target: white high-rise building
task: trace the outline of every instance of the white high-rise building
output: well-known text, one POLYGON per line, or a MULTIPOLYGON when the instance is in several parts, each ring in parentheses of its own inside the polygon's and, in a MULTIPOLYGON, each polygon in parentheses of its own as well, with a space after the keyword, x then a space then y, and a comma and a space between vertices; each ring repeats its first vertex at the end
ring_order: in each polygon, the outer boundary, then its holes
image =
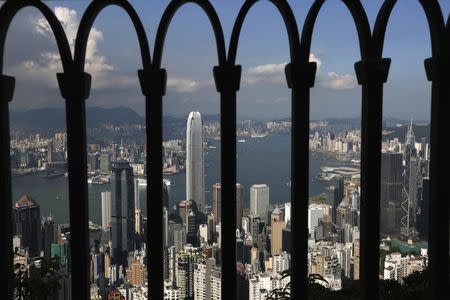
POLYGON ((194 200, 196 203, 200 211, 203 211, 205 207, 205 198, 204 175, 204 162, 203 129, 201 114, 198 112, 190 112, 187 122, 187 128, 186 161, 186 196, 187 200, 194 200))
POLYGON ((268 224, 269 197, 269 187, 265 184, 254 184, 250 189, 250 213, 259 216, 268 224))
POLYGON ((103 191, 105 192, 101 192, 101 196, 102 214, 102 228, 105 230, 109 228, 111 224, 111 192, 109 191, 103 191))

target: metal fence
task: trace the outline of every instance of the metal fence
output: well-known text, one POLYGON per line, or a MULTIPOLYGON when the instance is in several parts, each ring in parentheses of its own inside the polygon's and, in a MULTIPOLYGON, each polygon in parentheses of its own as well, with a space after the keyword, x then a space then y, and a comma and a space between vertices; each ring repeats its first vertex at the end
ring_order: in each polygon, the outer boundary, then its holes
MULTIPOLYGON (((55 36, 64 72, 56 74, 62 96, 66 101, 66 115, 68 142, 69 195, 70 205, 72 277, 72 299, 89 299, 88 199, 85 100, 89 97, 91 76, 83 70, 89 33, 96 18, 105 7, 112 5, 119 6, 128 14, 137 33, 142 61, 142 69, 137 72, 146 105, 146 127, 148 151, 147 159, 149 190, 147 196, 148 218, 148 245, 149 299, 163 299, 162 190, 162 101, 165 94, 167 75, 161 64, 166 34, 173 17, 182 5, 195 2, 206 14, 214 31, 219 64, 213 68, 214 79, 220 99, 222 155, 221 164, 222 199, 234 199, 230 202, 222 201, 222 299, 235 299, 237 287, 235 267, 236 263, 235 240, 236 217, 235 213, 236 165, 236 96, 240 86, 241 66, 235 63, 241 28, 248 12, 259 0, 245 0, 235 22, 227 53, 222 26, 214 8, 208 0, 172 0, 166 9, 159 24, 152 57, 146 33, 139 16, 130 3, 124 0, 93 0, 82 17, 77 35, 73 56, 63 28, 51 9, 40 0, 8 0, 0 9, 0 233, 1 240, 0 255, 0 279, 2 299, 11 299, 13 274, 12 213, 10 154, 9 103, 13 99, 15 78, 2 74, 5 42, 9 26, 17 12, 26 7, 36 7, 48 21, 55 36)), ((372 30, 365 11, 359 0, 341 0, 350 12, 357 30, 361 60, 355 63, 357 79, 362 88, 361 208, 360 280, 363 299, 379 299, 379 252, 381 143, 383 87, 388 78, 390 59, 383 57, 385 34, 389 19, 397 0, 384 0, 372 30)), ((449 113, 450 93, 450 20, 446 21, 437 0, 412 0, 410 5, 421 5, 428 23, 431 39, 432 58, 425 59, 424 64, 428 80, 432 82, 431 137, 432 148, 430 176, 431 180, 429 252, 429 287, 434 299, 450 299, 448 258, 449 254, 449 191, 448 187, 450 166, 445 141, 448 130, 446 119, 449 113)), ((307 296, 307 232, 310 89, 314 86, 317 65, 309 60, 311 42, 317 17, 326 0, 316 0, 310 9, 300 35, 292 9, 286 0, 269 0, 283 17, 289 39, 290 61, 285 70, 287 84, 292 93, 292 139, 291 192, 293 245, 292 250, 292 299, 301 299, 307 296)))

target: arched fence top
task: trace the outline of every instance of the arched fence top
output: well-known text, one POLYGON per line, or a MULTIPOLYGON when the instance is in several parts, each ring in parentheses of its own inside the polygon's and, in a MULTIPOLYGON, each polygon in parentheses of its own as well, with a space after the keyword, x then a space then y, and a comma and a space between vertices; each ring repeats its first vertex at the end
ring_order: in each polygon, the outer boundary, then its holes
POLYGON ((445 26, 445 22, 441 8, 437 0, 418 0, 422 6, 426 16, 428 22, 432 47, 432 56, 438 59, 448 54, 443 47, 444 43, 445 26))
MULTIPOLYGON (((362 59, 366 59, 370 57, 371 43, 371 36, 370 25, 367 16, 363 7, 359 0, 341 0, 345 5, 351 14, 357 30, 359 42, 361 57, 362 59)), ((312 38, 316 21, 322 7, 326 0, 316 0, 311 7, 305 20, 302 33, 301 48, 302 61, 309 61, 309 54, 310 56, 312 38)))
MULTIPOLYGON (((429 27, 433 57, 440 57, 445 54, 442 51, 445 27, 445 23, 441 8, 437 0, 419 0, 425 14, 429 27)), ((398 0, 385 0, 377 16, 377 17, 373 33, 374 49, 374 53, 375 57, 380 58, 382 57, 387 27, 392 12, 398 0)))
POLYGON ((382 57, 387 27, 388 23, 394 7, 398 0, 385 0, 377 16, 373 32, 374 46, 375 47, 374 51, 374 55, 378 57, 382 57))
MULTIPOLYGON (((268 0, 277 8, 282 17, 285 24, 288 36, 289 42, 291 62, 296 62, 300 59, 299 54, 300 54, 299 50, 300 42, 298 29, 295 17, 289 4, 284 0, 268 0)), ((236 63, 237 50, 239 41, 239 39, 243 24, 249 11, 259 0, 247 0, 243 5, 240 10, 237 18, 233 27, 229 48, 228 57, 228 63, 232 65, 236 63)))
POLYGON ((153 62, 154 67, 158 69, 161 67, 163 50, 168 29, 175 14, 182 6, 188 3, 197 4, 206 14, 211 24, 215 37, 218 56, 218 61, 219 65, 226 65, 226 51, 223 30, 219 18, 213 6, 209 1, 199 0, 172 0, 164 12, 158 27, 155 43, 153 62))
POLYGON ((69 44, 63 28, 61 24, 51 9, 41 1, 33 0, 28 1, 7 1, 0 9, 0 75, 3 71, 4 49, 5 47, 6 39, 9 27, 16 14, 22 9, 26 7, 33 7, 39 10, 49 24, 55 38, 61 59, 63 69, 67 70, 72 62, 72 56, 69 44))
POLYGON ((141 53, 142 64, 144 69, 151 67, 151 56, 147 36, 142 23, 137 13, 131 4, 125 0, 97 0, 91 2, 82 17, 77 34, 75 45, 74 61, 79 72, 84 72, 85 59, 88 40, 88 38, 94 22, 101 11, 107 7, 112 5, 120 7, 126 12, 133 24, 136 31, 141 53))

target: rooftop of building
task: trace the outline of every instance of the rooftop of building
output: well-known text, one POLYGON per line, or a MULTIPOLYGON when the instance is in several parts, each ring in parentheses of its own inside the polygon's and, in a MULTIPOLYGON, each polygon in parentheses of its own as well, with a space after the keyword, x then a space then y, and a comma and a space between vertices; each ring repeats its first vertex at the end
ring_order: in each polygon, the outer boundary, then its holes
POLYGON ((28 195, 24 195, 17 201, 15 206, 16 208, 27 207, 34 206, 38 206, 38 205, 35 200, 28 195))

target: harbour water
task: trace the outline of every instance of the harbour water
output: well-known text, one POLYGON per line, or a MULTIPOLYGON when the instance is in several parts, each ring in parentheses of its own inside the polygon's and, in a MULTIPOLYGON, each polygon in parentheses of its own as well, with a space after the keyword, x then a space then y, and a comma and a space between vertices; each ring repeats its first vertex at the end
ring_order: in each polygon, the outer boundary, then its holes
MULTIPOLYGON (((237 154, 238 168, 237 179, 244 187, 244 207, 248 207, 250 190, 252 184, 265 183, 270 187, 270 203, 282 203, 290 201, 290 189, 289 185, 291 168, 291 148, 290 135, 283 135, 270 135, 259 138, 246 138, 246 143, 237 143, 237 154)), ((13 177, 13 202, 17 201, 22 195, 27 194, 37 201, 41 208, 41 216, 53 215, 57 223, 69 223, 68 186, 67 177, 59 177, 51 179, 44 179, 38 176, 13 177)), ((206 167, 205 172, 206 178, 205 182, 206 186, 206 203, 211 204, 210 187, 215 183, 220 181, 220 141, 214 140, 209 140, 210 147, 207 151, 205 158, 206 167)), ((322 166, 341 166, 345 164, 334 159, 318 155, 310 155, 310 196, 314 196, 323 192, 330 182, 317 180, 316 177, 322 166)), ((97 185, 89 184, 89 211, 90 219, 98 225, 101 221, 101 192, 110 189, 110 184, 97 185)), ((172 182, 169 194, 169 202, 172 207, 177 201, 185 199, 185 172, 166 177, 172 182)), ((145 215, 146 187, 140 187, 140 196, 141 208, 145 215)))

